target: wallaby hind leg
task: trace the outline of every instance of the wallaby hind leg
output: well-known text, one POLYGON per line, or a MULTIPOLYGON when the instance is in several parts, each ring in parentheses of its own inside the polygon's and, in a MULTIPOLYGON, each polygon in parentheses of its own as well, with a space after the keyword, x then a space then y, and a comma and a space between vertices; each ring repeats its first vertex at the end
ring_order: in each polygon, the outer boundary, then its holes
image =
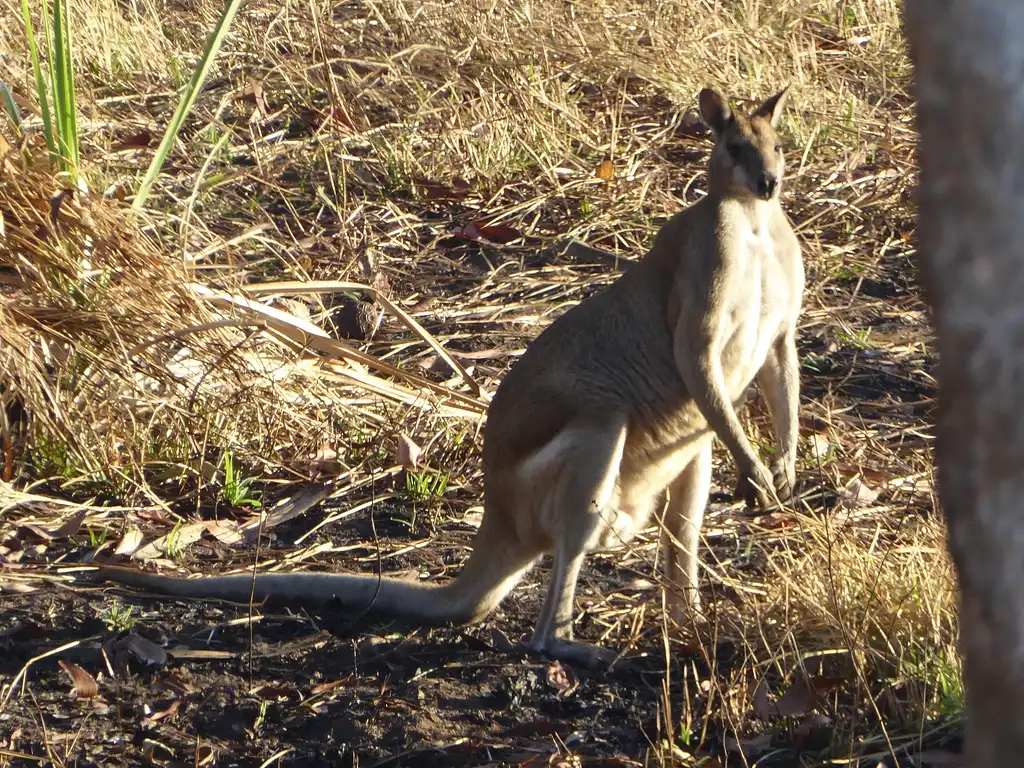
POLYGON ((555 542, 550 580, 530 645, 532 649, 549 657, 590 668, 596 668, 613 660, 617 654, 599 646, 573 641, 572 623, 577 580, 587 552, 599 528, 607 524, 603 516, 615 512, 607 508, 613 497, 625 441, 625 426, 620 423, 569 428, 548 445, 560 445, 559 456, 552 463, 554 482, 547 496, 541 503, 544 507, 543 516, 549 524, 555 542))
POLYGON ((706 440, 700 445, 695 457, 669 486, 669 501, 665 513, 662 537, 670 616, 677 624, 687 619, 687 614, 695 615, 699 610, 698 548, 701 528, 710 490, 712 463, 712 441, 706 440))

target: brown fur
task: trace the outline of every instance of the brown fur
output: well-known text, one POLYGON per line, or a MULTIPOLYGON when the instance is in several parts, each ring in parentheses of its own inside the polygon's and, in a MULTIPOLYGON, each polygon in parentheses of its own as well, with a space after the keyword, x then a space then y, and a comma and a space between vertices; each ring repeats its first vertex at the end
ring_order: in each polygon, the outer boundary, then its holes
MULTIPOLYGON (((343 605, 429 622, 474 622, 491 613, 526 571, 545 553, 554 554, 551 580, 530 645, 535 651, 591 667, 612 657, 606 650, 572 640, 572 613, 577 578, 587 551, 628 540, 666 500, 665 543, 667 569, 683 596, 672 604, 676 616, 697 605, 697 544, 710 484, 712 439, 716 434, 733 455, 738 471, 737 493, 764 506, 789 497, 794 483, 797 433, 798 371, 794 336, 804 283, 799 244, 777 200, 784 164, 776 130, 786 93, 781 91, 748 116, 733 113, 722 96, 707 88, 700 95, 701 114, 717 136, 709 165, 709 194, 665 223, 649 252, 610 287, 564 314, 539 336, 505 378, 490 405, 483 454, 486 511, 471 554, 458 578, 440 588, 349 574, 278 574, 257 576, 255 597, 322 602, 336 597, 343 605), (779 445, 773 469, 766 468, 745 436, 735 411, 756 379, 772 414, 779 445)), ((109 578, 174 595, 249 600, 251 578, 239 576, 184 580, 118 569, 104 571, 109 578)))

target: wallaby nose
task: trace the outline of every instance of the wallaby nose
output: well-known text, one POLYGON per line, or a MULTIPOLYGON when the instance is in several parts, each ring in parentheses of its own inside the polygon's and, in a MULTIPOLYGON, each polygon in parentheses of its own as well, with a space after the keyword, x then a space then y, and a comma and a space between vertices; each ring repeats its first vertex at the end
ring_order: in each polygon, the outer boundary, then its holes
POLYGON ((778 186, 778 178, 773 174, 766 172, 760 175, 757 183, 759 196, 766 200, 770 200, 778 186))

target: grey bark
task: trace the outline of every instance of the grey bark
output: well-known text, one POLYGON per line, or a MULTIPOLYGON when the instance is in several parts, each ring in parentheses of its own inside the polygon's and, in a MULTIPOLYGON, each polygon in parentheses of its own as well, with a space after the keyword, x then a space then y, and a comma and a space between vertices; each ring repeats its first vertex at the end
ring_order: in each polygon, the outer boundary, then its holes
POLYGON ((967 764, 973 768, 993 768, 1024 764, 1024 416, 1021 409, 1024 398, 1024 3, 1020 0, 905 0, 905 20, 915 71, 920 147, 919 237, 921 274, 932 309, 939 353, 939 408, 936 455, 941 503, 948 520, 950 544, 961 588, 960 623, 967 695, 967 764))

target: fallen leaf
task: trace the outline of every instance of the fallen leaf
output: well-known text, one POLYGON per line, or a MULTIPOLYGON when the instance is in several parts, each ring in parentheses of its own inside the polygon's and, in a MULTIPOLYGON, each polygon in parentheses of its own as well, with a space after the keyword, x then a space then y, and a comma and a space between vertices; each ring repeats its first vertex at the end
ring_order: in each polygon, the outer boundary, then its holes
POLYGON ((272 684, 269 683, 258 686, 251 691, 251 695, 258 695, 264 699, 288 700, 299 701, 302 699, 301 693, 291 686, 272 684))
POLYGON ((451 186, 435 181, 423 178, 414 179, 415 186, 421 190, 429 200, 444 200, 449 201, 460 200, 466 197, 470 189, 469 183, 461 179, 454 179, 451 186))
POLYGON ((560 697, 566 697, 572 694, 578 686, 578 681, 572 669, 555 660, 547 667, 547 680, 548 684, 557 690, 560 697))
POLYGON ((522 233, 517 229, 503 225, 487 225, 470 222, 469 223, 452 225, 449 229, 450 234, 460 238, 487 245, 496 244, 504 244, 523 237, 522 233))
POLYGON ((768 698, 768 693, 767 686, 762 679, 756 687, 752 696, 752 709, 756 717, 766 721, 772 719, 776 713, 775 708, 768 698))
POLYGON ((309 693, 313 696, 317 696, 321 694, 329 692, 338 688, 347 687, 351 686, 354 681, 350 678, 342 680, 335 680, 319 684, 313 687, 309 693))
POLYGON ((523 234, 518 230, 512 227, 504 225, 478 225, 477 226, 479 233, 489 240, 496 243, 505 244, 523 237, 523 234))
POLYGON ((343 105, 339 105, 331 109, 328 116, 330 120, 334 121, 348 133, 352 133, 356 130, 351 116, 343 105))
MULTIPOLYGON (((270 110, 264 98, 264 91, 262 82, 257 80, 250 80, 250 84, 258 112, 265 118, 270 116, 270 110)), ((255 112, 249 122, 258 119, 255 112)))
POLYGON ((555 754, 550 757, 547 764, 553 768, 581 768, 582 764, 582 760, 579 756, 571 754, 555 754))
POLYGON ((826 435, 819 433, 812 433, 806 440, 809 455, 813 460, 820 461, 826 459, 834 449, 834 444, 830 441, 826 435))
POLYGON ((152 142, 152 135, 149 130, 144 130, 132 135, 112 146, 111 152, 119 152, 129 149, 144 148, 149 147, 152 142))
POLYGON ((87 699, 92 698, 98 695, 98 684, 96 680, 92 675, 82 668, 72 663, 60 659, 58 662, 60 666, 67 674, 74 688, 75 696, 80 699, 87 699))
POLYGON ((879 470, 870 468, 861 468, 861 473, 864 479, 877 486, 884 486, 891 482, 895 477, 894 473, 883 470, 879 470))
POLYGON ((168 553, 168 549, 178 551, 200 539, 207 526, 203 521, 179 526, 166 535, 159 538, 139 549, 133 555, 136 559, 149 560, 168 553))
POLYGON ((778 700, 775 705, 775 709, 778 715, 784 717, 798 717, 810 713, 816 706, 820 705, 821 701, 819 694, 811 682, 805 679, 798 679, 792 683, 788 689, 778 700))
POLYGON ((464 524, 478 528, 482 522, 484 508, 477 506, 467 509, 462 521, 464 524))
POLYGON ((112 658, 114 667, 123 673, 127 673, 127 662, 129 657, 134 657, 148 666, 157 667, 162 667, 167 664, 168 654, 164 648, 134 632, 128 633, 110 643, 108 655, 112 658))
POLYGON ((740 738, 730 735, 726 735, 723 740, 723 745, 727 751, 740 752, 748 756, 753 756, 765 752, 771 747, 772 737, 771 733, 767 732, 748 737, 740 738))
POLYGON ((404 433, 400 433, 397 442, 397 463, 407 470, 415 469, 418 465, 418 461, 422 450, 415 442, 404 433))
POLYGON ((138 527, 132 526, 121 538, 114 551, 115 555, 129 556, 136 552, 141 545, 144 538, 144 535, 138 527))
POLYGON ((78 533, 87 515, 84 510, 74 514, 55 525, 43 526, 32 523, 26 523, 24 527, 28 529, 44 540, 52 541, 69 537, 78 533))
POLYGON ((609 159, 604 159, 597 168, 596 174, 597 178, 608 182, 614 178, 614 167, 612 161, 609 159))
POLYGON ((809 738, 816 733, 825 732, 829 729, 832 724, 832 720, 824 714, 812 713, 802 720, 800 724, 793 733, 793 743, 799 749, 804 749, 809 738))
POLYGON ((623 586, 623 589, 630 590, 646 590, 654 588, 656 586, 654 582, 646 578, 638 577, 623 586))
POLYGON ((150 738, 144 738, 142 741, 142 751, 146 759, 150 764, 159 765, 167 764, 170 760, 174 758, 174 754, 171 749, 158 741, 150 738))
POLYGON ((52 225, 56 225, 61 208, 65 200, 73 197, 74 191, 72 188, 62 190, 54 195, 50 199, 50 221, 52 225))
POLYGON ((229 545, 233 545, 241 542, 245 538, 239 527, 238 523, 230 521, 220 520, 218 521, 208 521, 204 522, 206 530, 215 538, 222 543, 229 545))
POLYGON ((180 708, 182 703, 181 699, 174 699, 165 709, 154 712, 144 719, 144 722, 148 724, 152 724, 160 721, 176 713, 180 708))
POLYGON ((509 653, 515 650, 515 645, 504 632, 496 628, 491 628, 489 634, 489 642, 492 648, 501 653, 509 653))
POLYGON ((869 486, 858 477, 853 479, 846 487, 841 490, 840 497, 844 506, 851 508, 870 505, 878 498, 880 491, 869 486))
POLYGON ((787 528, 795 524, 796 520, 792 514, 785 512, 773 512, 766 514, 757 516, 753 519, 752 523, 765 530, 775 530, 787 528))
POLYGON ((809 682, 815 691, 820 696, 825 696, 834 689, 847 681, 845 677, 818 675, 811 677, 809 682))

